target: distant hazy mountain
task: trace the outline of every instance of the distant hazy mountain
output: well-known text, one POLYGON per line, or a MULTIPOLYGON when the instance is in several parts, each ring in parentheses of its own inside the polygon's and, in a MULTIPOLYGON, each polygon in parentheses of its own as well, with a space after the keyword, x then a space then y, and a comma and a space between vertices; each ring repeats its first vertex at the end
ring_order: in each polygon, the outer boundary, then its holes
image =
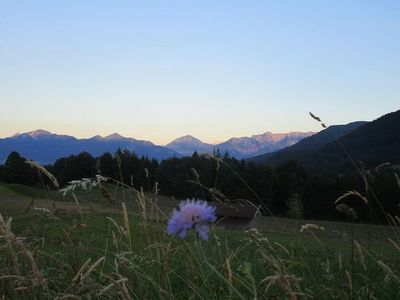
POLYGON ((20 134, 19 133, 7 138, 0 139, 0 163, 4 162, 9 154, 13 151, 17 151, 24 157, 38 161, 44 164, 51 163, 58 159, 58 158, 80 153, 84 151, 88 152, 94 156, 98 156, 106 152, 114 152, 119 148, 132 150, 139 156, 147 156, 152 158, 161 159, 180 156, 190 156, 196 151, 199 153, 211 153, 218 148, 222 155, 227 151, 230 155, 240 159, 259 154, 275 151, 296 143, 302 139, 313 134, 312 132, 303 133, 299 132, 295 132, 284 134, 275 134, 268 132, 262 134, 249 137, 233 138, 225 142, 215 145, 204 143, 198 139, 192 136, 184 136, 173 141, 166 146, 158 146, 148 141, 138 140, 131 138, 124 137, 116 133, 104 137, 97 135, 91 138, 85 139, 78 139, 72 136, 54 134, 44 130, 38 130, 20 134))
POLYGON ((301 133, 303 132, 297 132, 274 134, 270 132, 266 132, 266 133, 249 137, 232 138, 225 142, 214 145, 210 144, 204 143, 198 139, 191 136, 185 136, 177 139, 165 146, 185 156, 192 155, 194 151, 201 153, 211 153, 218 148, 222 155, 227 151, 232 156, 238 159, 240 159, 259 154, 264 153, 272 152, 294 144, 306 137, 313 135, 313 132, 301 133))
POLYGON ((230 155, 239 158, 245 158, 256 155, 260 154, 273 152, 289 146, 294 144, 305 138, 310 136, 314 134, 313 132, 299 132, 281 133, 275 134, 270 132, 266 132, 259 135, 255 135, 248 137, 232 138, 225 142, 217 145, 216 144, 215 148, 220 149, 221 153, 228 151, 230 155))
MULTIPOLYGON (((356 170, 348 156, 343 150, 342 145, 355 163, 361 161, 370 169, 381 163, 388 162, 395 164, 400 164, 400 110, 387 114, 371 122, 363 123, 352 123, 344 126, 348 126, 349 132, 339 135, 340 145, 333 137, 324 143, 314 143, 315 146, 308 147, 300 144, 295 147, 291 147, 293 151, 289 148, 278 152, 268 156, 261 156, 253 159, 260 162, 273 163, 278 163, 287 160, 295 160, 311 171, 319 173, 332 174, 356 170)), ((326 134, 328 130, 334 130, 329 128, 323 131, 319 135, 326 134)), ((308 143, 310 140, 304 140, 303 143, 308 143)), ((318 134, 313 137, 318 139, 318 134)))
POLYGON ((312 151, 317 150, 321 147, 328 143, 333 141, 337 138, 339 138, 346 134, 363 125, 368 122, 362 121, 358 121, 343 125, 334 125, 327 128, 309 137, 305 138, 297 143, 288 147, 282 149, 273 153, 264 154, 249 158, 249 161, 260 162, 274 163, 279 163, 302 156, 303 154, 306 155, 312 151))
POLYGON ((53 134, 47 131, 40 130, 30 132, 21 134, 16 134, 8 138, 0 139, 0 163, 5 161, 7 157, 12 151, 16 151, 25 157, 39 162, 45 164, 54 162, 58 158, 80 153, 84 151, 88 152, 94 156, 98 156, 106 152, 114 152, 119 148, 124 149, 128 149, 135 152, 139 156, 147 156, 151 158, 159 159, 180 156, 178 153, 164 147, 155 145, 148 141, 143 141, 124 137, 116 133, 110 135, 105 137, 97 136, 87 139, 78 139, 74 137, 66 135, 61 135, 53 134))
POLYGON ((176 139, 166 145, 166 147, 184 156, 189 156, 193 154, 196 150, 199 153, 210 153, 214 150, 214 145, 210 144, 204 143, 200 140, 190 135, 188 135, 176 139))

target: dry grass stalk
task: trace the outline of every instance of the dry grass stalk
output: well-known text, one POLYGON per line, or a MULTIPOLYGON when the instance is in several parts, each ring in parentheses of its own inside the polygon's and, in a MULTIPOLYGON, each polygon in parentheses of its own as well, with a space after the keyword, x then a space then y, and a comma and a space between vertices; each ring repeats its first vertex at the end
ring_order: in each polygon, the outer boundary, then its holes
POLYGON ((395 175, 396 181, 399 188, 400 188, 400 179, 397 173, 393 174, 395 175))
POLYGON ((5 240, 6 244, 5 248, 6 248, 13 266, 14 272, 18 277, 20 274, 20 267, 19 263, 18 258, 13 248, 13 237, 11 234, 11 226, 12 218, 8 218, 6 221, 0 213, 0 236, 5 240))
POLYGON ((117 163, 118 168, 121 168, 122 166, 122 160, 119 154, 118 153, 117 151, 115 154, 115 156, 117 163))
POLYGON ((144 229, 145 229, 147 241, 150 246, 152 240, 152 236, 150 226, 148 222, 148 214, 146 204, 147 200, 143 190, 139 193, 138 191, 137 195, 138 203, 141 217, 142 217, 144 229))
POLYGON ((355 191, 349 191, 343 194, 343 195, 336 199, 335 204, 344 199, 350 196, 355 196, 360 198, 365 204, 366 205, 368 205, 368 199, 360 194, 359 192, 355 191))
POLYGON ((25 213, 29 212, 33 207, 35 202, 35 198, 32 198, 29 205, 28 206, 25 211, 25 213))
POLYGON ((200 176, 196 169, 195 168, 191 168, 191 171, 196 180, 196 181, 200 181, 200 176))
POLYGON ((321 122, 321 119, 317 116, 310 112, 309 111, 310 116, 315 120, 319 122, 321 122))
MULTIPOLYGON (((115 220, 110 217, 106 217, 106 219, 107 219, 112 222, 112 223, 117 229, 119 234, 122 235, 126 235, 124 227, 120 226, 115 220)), ((115 236, 114 230, 113 232, 114 236, 115 236)))
POLYGON ((112 239, 114 247, 118 250, 119 248, 119 244, 117 240, 117 238, 114 231, 112 229, 112 239))
POLYGON ((393 271, 390 267, 380 260, 377 261, 377 262, 380 267, 385 271, 387 275, 399 284, 400 284, 400 277, 396 274, 393 271))
POLYGON ((275 270, 274 272, 275 274, 270 276, 266 276, 260 283, 267 283, 267 287, 265 289, 265 295, 272 284, 276 284, 282 288, 289 295, 289 299, 293 300, 297 299, 297 293, 293 290, 293 285, 297 285, 301 280, 301 278, 298 278, 294 275, 289 274, 281 260, 276 259, 269 254, 263 256, 275 270))
POLYGON ((69 228, 69 230, 76 229, 83 229, 88 227, 88 225, 84 223, 80 223, 75 225, 74 225, 69 228))
POLYGON ((101 290, 97 293, 97 296, 101 296, 112 288, 114 287, 114 283, 112 283, 106 286, 101 290))
POLYGON ((354 219, 357 219, 357 214, 354 209, 346 204, 341 204, 336 207, 336 208, 338 211, 343 213, 349 216, 354 219))
MULTIPOLYGON (((393 216, 389 214, 387 214, 387 216, 392 226, 400 226, 400 217, 398 216, 393 216)), ((400 204, 399 207, 400 209, 400 204)))
POLYGON ((105 258, 104 256, 100 258, 82 275, 80 279, 81 279, 81 281, 85 280, 96 268, 96 267, 100 265, 101 263, 105 258))
MULTIPOLYGON (((131 297, 127 288, 125 284, 128 280, 125 278, 121 278, 118 280, 116 280, 110 276, 106 276, 114 285, 116 287, 120 294, 123 300, 132 300, 132 297, 131 297)), ((120 276, 119 274, 116 275, 120 276)))
POLYGON ((44 289, 47 288, 47 282, 43 275, 40 271, 35 261, 34 256, 30 250, 26 247, 22 240, 18 239, 15 235, 11 230, 11 225, 12 219, 5 220, 0 213, 0 234, 5 240, 10 253, 10 256, 14 266, 17 275, 21 274, 17 255, 15 253, 13 250, 13 245, 21 250, 30 263, 31 267, 31 271, 33 275, 34 279, 32 283, 34 287, 39 286, 43 287, 44 289))
POLYGON ((147 220, 147 216, 148 216, 146 204, 146 199, 143 191, 137 193, 138 204, 140 212, 140 214, 143 218, 146 223, 147 220))
POLYGON ((400 245, 398 244, 390 238, 388 238, 388 239, 399 252, 400 250, 400 245))
POLYGON ((157 196, 158 195, 160 190, 159 191, 159 186, 158 182, 155 182, 154 186, 153 191, 154 196, 157 196))
POLYGON ((130 238, 130 231, 129 220, 127 208, 124 202, 122 202, 122 212, 123 216, 124 224, 125 233, 128 238, 130 238))
POLYGON ((92 259, 90 257, 80 268, 73 279, 72 280, 73 283, 80 283, 82 280, 82 275, 84 271, 90 263, 92 259))
POLYGON ((365 261, 365 260, 361 246, 357 241, 354 241, 355 246, 359 257, 360 259, 361 265, 362 265, 364 270, 367 271, 367 267, 365 261))
POLYGON ((343 268, 343 266, 342 257, 340 253, 338 253, 338 265, 340 270, 344 269, 343 268))
POLYGON ((74 193, 73 191, 72 194, 72 195, 76 205, 77 205, 79 213, 81 217, 82 220, 83 217, 83 212, 79 201, 78 200, 78 199, 74 193))
POLYGON ((167 290, 168 288, 168 280, 169 266, 168 261, 171 242, 168 242, 164 239, 162 247, 162 259, 163 265, 162 263, 163 269, 163 275, 164 289, 167 290))
POLYGON ((389 162, 384 162, 386 163, 382 163, 378 165, 375 169, 376 172, 381 172, 387 167, 391 165, 391 163, 389 162))
POLYGON ((398 226, 397 221, 392 215, 388 214, 386 214, 390 224, 393 226, 398 226))
POLYGON ((59 191, 64 196, 68 193, 72 192, 77 188, 81 188, 86 191, 90 191, 91 190, 95 187, 99 185, 102 181, 107 181, 110 179, 101 175, 97 175, 93 178, 83 178, 80 180, 74 180, 69 182, 67 186, 59 191))
POLYGON ((56 300, 60 300, 73 299, 80 299, 78 300, 82 299, 82 297, 77 295, 70 294, 67 294, 53 298, 56 300))
POLYGON ((353 291, 353 284, 351 275, 346 269, 345 274, 347 281, 349 289, 349 294, 352 295, 353 291))
POLYGON ((227 281, 231 287, 233 283, 233 273, 231 267, 229 258, 227 257, 225 261, 224 268, 226 272, 227 276, 227 281))
POLYGON ((11 275, 2 275, 1 277, 0 275, 0 280, 11 279, 24 279, 24 277, 23 276, 11 275))
POLYGON ((110 204, 115 205, 116 203, 116 201, 109 191, 105 188, 103 184, 100 183, 100 191, 102 195, 110 204))
MULTIPOLYGON (((97 294, 97 296, 101 296, 116 285, 115 284, 114 282, 106 286, 101 290, 97 294)), ((118 284, 123 283, 128 281, 128 279, 127 278, 124 278, 114 281, 118 284)))
POLYGON ((320 124, 323 128, 327 128, 327 126, 322 121, 319 117, 310 112, 309 111, 310 116, 315 120, 320 123, 320 124))
POLYGON ((288 295, 290 300, 295 300, 297 299, 297 295, 298 294, 293 291, 292 284, 297 284, 301 279, 296 277, 293 275, 286 274, 280 273, 282 274, 277 274, 265 277, 261 282, 262 283, 267 283, 267 287, 265 289, 265 293, 266 295, 268 291, 272 284, 276 284, 278 285, 286 291, 288 295))
POLYGON ((277 242, 274 242, 274 244, 284 251, 288 256, 290 256, 290 252, 288 251, 286 247, 285 247, 281 244, 277 242))
POLYGON ((101 161, 99 157, 96 161, 96 170, 98 174, 101 174, 101 161))
POLYGON ((129 220, 128 211, 126 206, 124 202, 122 202, 122 210, 124 225, 124 230, 125 236, 128 242, 130 252, 131 250, 132 252, 132 236, 131 236, 129 220))
POLYGON ((26 160, 25 163, 26 163, 37 170, 44 175, 52 182, 53 186, 57 189, 59 189, 60 186, 57 179, 56 179, 54 175, 53 175, 45 168, 36 162, 31 160, 26 160))
POLYGON ((70 233, 71 235, 71 230, 74 228, 72 227, 68 228, 67 231, 64 227, 63 230, 63 231, 68 243, 72 246, 70 247, 75 247, 75 243, 72 241, 71 237, 70 233))
POLYGON ((72 280, 73 283, 77 283, 81 282, 82 275, 84 271, 87 267, 91 261, 91 258, 89 258, 81 267, 78 271, 77 273, 72 280))

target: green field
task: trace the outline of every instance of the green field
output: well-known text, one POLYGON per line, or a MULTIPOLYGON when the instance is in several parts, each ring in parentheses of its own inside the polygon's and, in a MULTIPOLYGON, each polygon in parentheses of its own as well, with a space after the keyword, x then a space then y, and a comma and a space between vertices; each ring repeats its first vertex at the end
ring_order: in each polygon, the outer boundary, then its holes
POLYGON ((346 232, 348 238, 334 237, 325 231, 344 230, 343 223, 324 222, 325 232, 317 230, 300 233, 297 227, 310 221, 293 222, 285 219, 275 219, 273 227, 269 219, 261 219, 259 230, 239 231, 228 231, 215 226, 211 229, 209 241, 200 241, 191 236, 184 240, 169 237, 166 233, 166 218, 177 203, 166 197, 142 194, 110 185, 106 187, 115 202, 111 202, 96 188, 90 191, 75 190, 76 199, 70 196, 62 197, 58 192, 42 190, 18 185, 0 184, 0 211, 4 218, 12 217, 12 228, 5 221, 1 223, 0 255, 0 294, 5 299, 218 299, 395 299, 400 297, 400 250, 397 235, 398 229, 369 226, 352 226, 352 233, 346 232), (366 232, 382 233, 380 238, 358 238, 355 233, 362 230, 366 232), (122 202, 126 203, 127 209, 122 209, 122 202))

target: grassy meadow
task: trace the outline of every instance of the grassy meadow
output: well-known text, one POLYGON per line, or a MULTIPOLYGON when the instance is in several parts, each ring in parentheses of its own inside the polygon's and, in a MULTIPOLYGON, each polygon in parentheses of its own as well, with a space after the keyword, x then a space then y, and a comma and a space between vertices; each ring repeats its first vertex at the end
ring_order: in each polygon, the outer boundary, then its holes
MULTIPOLYGON (((394 227, 379 239, 355 239, 355 232, 362 230, 368 232, 370 228, 353 226, 353 236, 332 238, 327 232, 334 230, 335 225, 332 221, 325 230, 308 228, 302 232, 286 219, 268 220, 276 224, 269 229, 265 225, 247 231, 227 230, 214 226, 210 229, 210 239, 206 241, 198 240, 192 234, 183 240, 168 236, 166 232, 166 220, 177 202, 165 197, 146 194, 108 184, 103 186, 108 192, 106 198, 97 186, 90 191, 76 190, 64 197, 59 192, 42 190, 13 184, 0 184, 0 210, 3 217, 0 221, 1 248, 0 265, 0 295, 5 299, 274 299, 395 299, 400 297, 400 254, 398 230, 394 227)), ((297 221, 297 226, 305 225, 308 221, 297 221)))

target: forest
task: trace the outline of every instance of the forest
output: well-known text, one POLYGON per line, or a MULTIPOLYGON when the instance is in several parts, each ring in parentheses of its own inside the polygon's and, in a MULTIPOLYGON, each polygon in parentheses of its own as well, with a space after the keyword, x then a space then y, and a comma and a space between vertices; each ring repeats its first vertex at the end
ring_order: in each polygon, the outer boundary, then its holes
MULTIPOLYGON (((369 171, 360 163, 358 169, 348 173, 331 176, 322 176, 307 172, 302 166, 294 161, 287 161, 275 166, 266 164, 258 164, 230 157, 229 153, 209 155, 200 155, 195 152, 191 157, 173 158, 159 161, 145 157, 138 157, 131 151, 118 149, 114 154, 108 153, 95 157, 86 152, 59 159, 52 164, 45 166, 58 180, 63 187, 73 180, 93 177, 97 174, 119 181, 146 192, 158 192, 162 195, 177 199, 196 198, 211 201, 220 201, 227 202, 242 198, 262 207, 264 214, 283 217, 328 220, 343 220, 367 223, 385 224, 387 220, 385 213, 396 215, 399 211, 400 195, 398 169, 385 163, 369 171), (335 201, 343 195, 348 195, 339 202, 356 213, 347 213, 335 201)), ((26 159, 13 151, 4 164, 0 166, 0 181, 47 188, 51 186, 42 175, 25 163, 26 159)))

